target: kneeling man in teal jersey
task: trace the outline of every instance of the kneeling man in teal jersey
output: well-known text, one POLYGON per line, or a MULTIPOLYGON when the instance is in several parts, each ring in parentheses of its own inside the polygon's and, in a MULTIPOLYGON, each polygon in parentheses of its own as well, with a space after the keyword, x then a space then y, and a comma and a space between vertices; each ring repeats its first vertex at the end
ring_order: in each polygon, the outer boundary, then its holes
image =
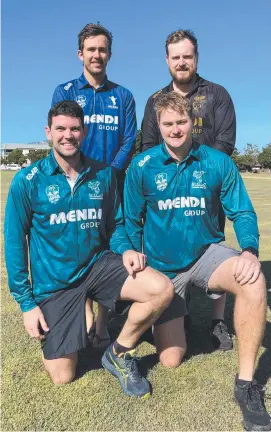
POLYGON ((48 157, 19 172, 13 180, 8 196, 5 223, 5 247, 7 268, 11 293, 21 307, 25 329, 30 336, 41 341, 43 354, 43 363, 53 382, 57 384, 68 383, 74 379, 78 358, 78 351, 89 343, 88 334, 94 324, 86 320, 86 304, 88 297, 113 310, 123 308, 121 300, 132 301, 127 320, 117 339, 104 353, 102 364, 112 375, 118 378, 123 390, 128 395, 146 399, 150 394, 150 384, 138 369, 133 350, 142 333, 151 326, 172 301, 174 293, 171 281, 165 276, 145 266, 145 255, 134 251, 125 231, 115 174, 111 168, 98 161, 86 158, 80 150, 84 134, 84 115, 81 107, 75 101, 61 101, 50 109, 48 116, 47 137, 52 143, 53 148, 48 157), (28 255, 30 259, 31 280, 28 265, 28 255))
POLYGON ((164 312, 154 326, 154 338, 161 363, 168 367, 176 367, 180 365, 186 349, 186 342, 184 328, 184 317, 187 313, 184 299, 186 290, 190 286, 203 287, 208 295, 215 298, 225 292, 233 293, 236 297, 234 316, 234 323, 238 341, 239 359, 239 373, 236 377, 234 387, 235 397, 242 411, 245 426, 247 430, 271 430, 271 420, 264 403, 264 389, 253 380, 253 375, 257 353, 263 337, 266 315, 266 288, 265 281, 258 258, 259 236, 256 215, 240 175, 233 161, 225 154, 205 145, 193 144, 192 137, 192 112, 190 102, 174 91, 161 96, 155 107, 158 122, 164 143, 136 156, 129 168, 125 186, 125 213, 126 229, 133 247, 138 251, 144 250, 148 264, 171 278, 175 288, 175 297, 168 309, 164 312), (241 253, 222 244, 224 237, 219 224, 219 212, 220 202, 228 219, 232 221, 241 253))

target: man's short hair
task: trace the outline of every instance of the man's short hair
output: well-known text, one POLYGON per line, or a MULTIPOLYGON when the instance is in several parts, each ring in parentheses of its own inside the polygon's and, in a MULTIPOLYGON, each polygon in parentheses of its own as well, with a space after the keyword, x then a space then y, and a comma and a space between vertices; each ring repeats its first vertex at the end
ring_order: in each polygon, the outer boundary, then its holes
POLYGON ((106 28, 99 24, 95 24, 89 23, 91 24, 88 24, 82 29, 78 35, 78 50, 83 51, 85 39, 96 36, 103 35, 107 38, 108 42, 108 46, 109 52, 111 55, 112 41, 113 37, 111 32, 109 32, 106 28))
POLYGON ((198 57, 198 44, 197 39, 194 33, 190 30, 184 30, 180 29, 178 30, 173 32, 167 37, 166 44, 166 53, 168 56, 168 45, 171 44, 177 43, 182 40, 187 39, 192 43, 194 47, 194 52, 197 59, 198 57))
POLYGON ((182 115, 187 114, 191 120, 192 118, 192 106, 189 100, 178 93, 174 91, 170 91, 172 92, 162 94, 155 103, 154 108, 157 118, 158 122, 160 121, 161 113, 168 109, 172 110, 182 115))
POLYGON ((51 128, 52 122, 52 117, 55 117, 61 115, 69 117, 79 118, 81 122, 82 127, 84 128, 84 114, 82 109, 75 101, 69 100, 64 100, 54 105, 50 110, 48 114, 48 124, 49 128, 51 128))

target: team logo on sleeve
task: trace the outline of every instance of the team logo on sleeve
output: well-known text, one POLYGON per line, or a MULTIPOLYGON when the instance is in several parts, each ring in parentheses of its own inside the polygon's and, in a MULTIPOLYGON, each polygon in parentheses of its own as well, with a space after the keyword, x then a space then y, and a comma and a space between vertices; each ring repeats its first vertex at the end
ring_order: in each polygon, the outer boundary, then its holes
POLYGON ((206 172, 202 171, 194 171, 193 174, 194 181, 192 181, 192 188, 206 189, 206 184, 207 183, 203 182, 203 174, 206 172))
POLYGON ((116 103, 117 103, 117 98, 114 96, 109 96, 109 98, 112 102, 112 105, 108 105, 108 107, 114 109, 118 109, 118 107, 116 103))
POLYGON ((48 198, 49 202, 53 203, 54 205, 60 199, 59 190, 59 186, 57 185, 50 185, 50 186, 46 188, 46 194, 48 198))
POLYGON ((157 186, 157 190, 162 191, 164 191, 167 187, 168 186, 167 179, 167 174, 165 173, 159 173, 155 178, 155 182, 157 186))
POLYGON ((91 190, 93 192, 89 194, 89 198, 92 199, 103 199, 103 194, 100 193, 100 182, 98 181, 90 181, 88 182, 88 186, 91 190))
POLYGON ((77 97, 76 95, 76 101, 81 108, 84 108, 86 104, 86 96, 82 95, 78 95, 77 97))

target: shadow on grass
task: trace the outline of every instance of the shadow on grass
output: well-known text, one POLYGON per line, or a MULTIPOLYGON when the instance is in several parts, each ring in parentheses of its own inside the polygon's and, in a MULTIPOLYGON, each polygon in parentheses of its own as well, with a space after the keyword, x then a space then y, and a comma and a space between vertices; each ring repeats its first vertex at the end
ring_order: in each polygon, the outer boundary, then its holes
MULTIPOLYGON (((187 332, 187 342, 188 348, 184 360, 185 361, 197 355, 213 353, 214 349, 211 339, 210 332, 210 328, 212 317, 212 301, 206 296, 204 292, 194 287, 191 291, 191 299, 189 305, 189 311, 191 319, 189 330, 187 332)), ((264 340, 262 346, 266 348, 259 360, 255 375, 258 382, 265 384, 271 376, 271 323, 267 322, 264 340)), ((87 371, 101 369, 101 359, 102 355, 88 347, 80 352, 77 379, 87 372, 87 371)), ((230 334, 234 334, 233 323, 233 317, 234 297, 228 294, 225 312, 225 322, 228 328, 230 334)), ((116 339, 125 321, 126 316, 113 316, 109 325, 109 330, 112 340, 116 339)), ((150 370, 159 362, 156 354, 145 355, 140 362, 140 368, 145 377, 150 370)), ((267 287, 271 288, 271 261, 262 262, 262 269, 267 281, 267 287)), ((149 330, 141 337, 140 342, 147 342, 154 345, 151 329, 149 330)), ((268 305, 271 310, 271 292, 268 292, 268 305)))

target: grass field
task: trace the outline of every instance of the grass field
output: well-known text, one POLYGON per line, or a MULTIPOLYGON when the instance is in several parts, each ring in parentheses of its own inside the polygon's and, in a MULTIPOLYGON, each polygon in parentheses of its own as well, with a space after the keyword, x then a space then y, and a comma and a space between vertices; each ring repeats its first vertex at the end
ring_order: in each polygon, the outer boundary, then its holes
MULTIPOLYGON (((175 370, 166 370, 158 364, 153 346, 145 341, 139 346, 138 355, 143 357, 142 367, 145 371, 153 387, 153 394, 150 399, 143 401, 128 398, 122 394, 117 380, 102 369, 99 357, 87 349, 80 354, 80 361, 77 379, 70 385, 57 387, 52 384, 43 369, 41 361, 39 343, 30 339, 24 331, 20 310, 9 294, 4 262, 2 263, 2 431, 87 431, 242 431, 240 412, 233 399, 233 382, 237 367, 237 356, 235 350, 225 353, 213 352, 209 334, 209 325, 211 318, 211 303, 199 292, 193 291, 191 312, 192 316, 192 326, 188 335, 188 353, 182 366, 175 370)), ((261 245, 260 252, 262 267, 267 279, 268 290, 271 286, 271 176, 267 174, 244 175, 245 182, 257 212, 261 236, 261 245)), ((256 378, 267 385, 267 392, 271 394, 271 293, 268 293, 268 319, 265 336, 259 357, 259 365, 256 371, 256 378)), ((2 177, 1 203, 4 210, 8 187, 14 174, 10 172, 3 172, 2 177)), ((233 300, 228 296, 226 318, 228 326, 232 331, 232 310, 233 300)), ((227 243, 237 246, 232 227, 227 224, 227 243)), ((271 411, 269 399, 267 405, 271 411)))

